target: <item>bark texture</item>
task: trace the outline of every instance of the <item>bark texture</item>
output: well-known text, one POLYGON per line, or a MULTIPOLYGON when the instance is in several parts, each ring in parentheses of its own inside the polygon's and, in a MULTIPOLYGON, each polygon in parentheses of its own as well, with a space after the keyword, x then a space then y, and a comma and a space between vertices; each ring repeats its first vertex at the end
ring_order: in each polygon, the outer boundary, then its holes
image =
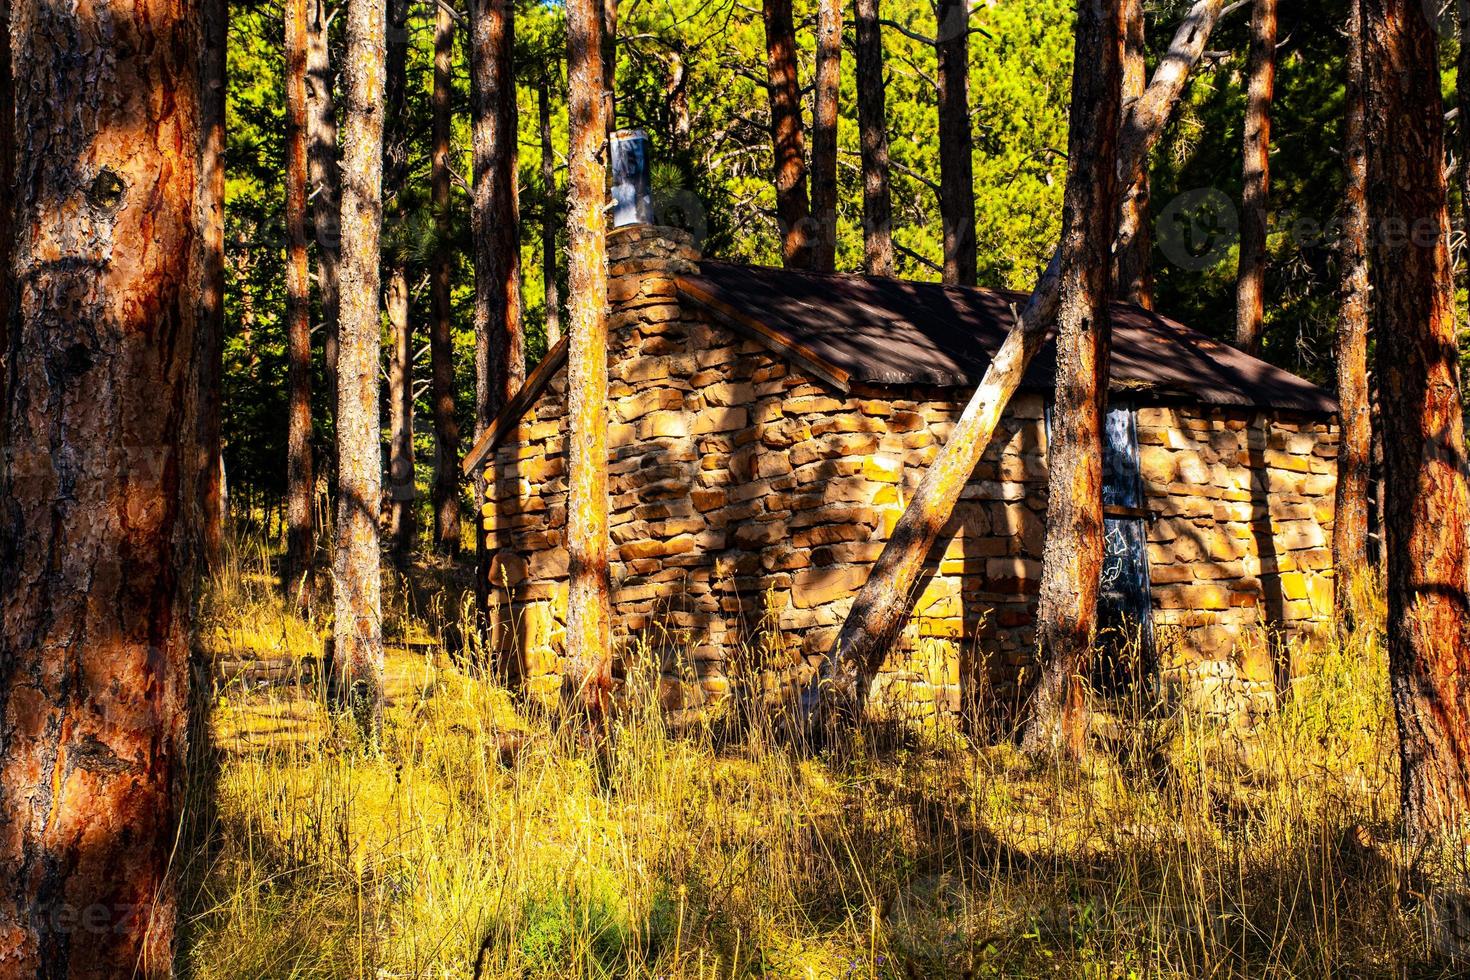
MULTIPOLYGON (((1123 178, 1120 229, 1126 231, 1126 238, 1120 233, 1115 255, 1115 293, 1118 298, 1148 309, 1153 309, 1152 238, 1150 231, 1150 182, 1147 163, 1135 175, 1119 174, 1123 178)), ((1122 95, 1124 113, 1145 94, 1147 87, 1146 55, 1147 51, 1143 0, 1123 0, 1124 43, 1122 95)))
POLYGON ((384 292, 384 301, 393 343, 388 369, 390 445, 389 449, 388 536, 394 560, 404 565, 410 557, 416 532, 414 505, 415 497, 414 472, 412 346, 409 287, 405 270, 400 264, 388 268, 384 292))
MULTIPOLYGON (((844 622, 828 661, 824 695, 838 712, 859 714, 867 699, 868 688, 906 620, 914 586, 931 547, 951 515, 967 479, 985 451, 1010 398, 1054 320, 1059 305, 1061 277, 1059 252, 1048 266, 943 447, 910 500, 844 622)), ((1119 174, 1136 175, 1156 144, 1192 67, 1202 54, 1220 12, 1222 0, 1198 0, 1181 25, 1145 92, 1124 117, 1118 139, 1119 174)))
MULTIPOLYGON (((198 434, 192 478, 198 488, 198 557, 206 567, 215 567, 223 556, 226 512, 224 495, 220 403, 223 365, 224 319, 225 152, 226 54, 229 9, 226 0, 201 0, 199 143, 200 173, 197 198, 198 229, 197 278, 198 285, 195 393, 191 399, 198 414, 192 426, 198 434)), ((6 111, 5 118, 12 118, 14 112, 6 111)))
POLYGON ((1400 740, 1402 806, 1410 837, 1429 838, 1463 821, 1470 812, 1470 602, 1467 598, 1467 523, 1470 519, 1470 492, 1466 479, 1451 262, 1448 247, 1448 190, 1443 164, 1443 126, 1435 34, 1422 5, 1412 0, 1362 0, 1369 159, 1368 193, 1371 219, 1378 232, 1372 236, 1373 300, 1385 455, 1389 669, 1400 740))
POLYGON ((1037 633, 1043 671, 1033 697, 1024 746, 1031 753, 1058 752, 1079 759, 1085 746, 1087 672, 1096 623, 1097 598, 1104 551, 1102 500, 1102 424, 1107 396, 1113 239, 1118 222, 1116 149, 1121 113, 1122 43, 1121 0, 1078 0, 1073 63, 1095 68, 1073 74, 1067 178, 1064 190, 1056 380, 1048 453, 1048 503, 1037 633))
POLYGON ((608 553, 607 434, 607 351, 606 172, 603 153, 607 132, 607 104, 603 97, 603 21, 596 0, 569 0, 567 5, 570 135, 569 217, 568 398, 567 436, 568 480, 566 534, 570 578, 566 638, 566 700, 600 720, 608 710, 611 681, 610 596, 608 553))
POLYGON ((541 209, 542 264, 546 336, 548 349, 561 340, 561 304, 557 274, 558 207, 554 149, 552 138, 552 111, 550 93, 550 80, 543 76, 538 85, 538 115, 540 146, 540 176, 545 197, 541 209))
MULTIPOLYGON (((384 265, 383 300, 391 338, 388 369, 389 435, 389 461, 386 509, 390 553, 397 565, 407 565, 416 535, 413 426, 412 327, 411 298, 405 249, 396 243, 384 265)), ((407 101, 408 20, 409 0, 388 0, 388 33, 386 49, 384 196, 392 224, 407 218, 404 196, 409 176, 409 145, 414 135, 408 125, 407 101)))
POLYGON ((1237 278, 1236 345, 1251 354, 1260 353, 1264 308, 1264 283, 1266 266, 1270 173, 1271 114, 1275 80, 1277 21, 1276 0, 1254 0, 1248 68, 1249 83, 1244 129, 1243 197, 1240 227, 1241 232, 1237 278))
MULTIPOLYGON (((1368 569, 1368 500, 1372 439, 1367 370, 1367 342, 1369 311, 1369 276, 1367 250, 1369 219, 1366 200, 1367 160, 1365 133, 1360 0, 1351 0, 1347 34, 1349 46, 1345 92, 1345 138, 1344 157, 1346 180, 1340 251, 1341 276, 1339 317, 1336 339, 1336 361, 1340 430, 1333 536, 1335 576, 1335 604, 1340 624, 1352 621, 1350 582, 1368 569)), ((1462 87, 1462 106, 1467 105, 1462 87)))
POLYGON ((461 541, 459 491, 460 430, 456 412, 451 311, 451 249, 450 238, 452 61, 455 31, 453 16, 442 4, 435 7, 433 88, 431 93, 432 131, 431 190, 436 232, 430 282, 433 321, 430 328, 431 396, 436 447, 434 484, 431 491, 435 548, 443 554, 458 555, 461 541))
POLYGON ((940 205, 943 240, 943 282, 952 285, 975 285, 977 274, 972 138, 968 92, 969 46, 968 3, 964 0, 940 0, 936 7, 937 25, 935 48, 938 64, 938 121, 940 176, 940 205))
POLYGON ((842 37, 842 0, 819 0, 816 48, 816 68, 811 157, 811 202, 813 217, 812 267, 818 271, 833 272, 836 260, 838 187, 837 177, 838 131, 842 37))
POLYGON ((0 282, 0 404, 4 403, 6 370, 8 355, 8 324, 12 285, 9 262, 11 253, 13 228, 12 217, 14 197, 14 97, 11 66, 10 2, 0 4, 0 269, 5 269, 4 278, 0 282))
POLYGON ((9 5, 14 39, 15 114, 14 245, 4 401, 0 407, 0 628, 0 973, 16 977, 169 977, 176 906, 167 870, 179 814, 174 791, 184 773, 190 571, 198 486, 192 482, 191 378, 195 372, 200 33, 199 6, 170 0, 76 6, 22 0, 9 5))
POLYGON ((383 670, 381 615, 381 579, 378 518, 381 493, 381 464, 378 408, 380 341, 380 247, 385 65, 385 8, 383 0, 347 0, 346 102, 343 135, 337 437, 338 445, 337 547, 334 573, 335 607, 334 640, 340 692, 365 731, 376 732, 381 722, 383 670))
POLYGON ((338 154, 338 131, 329 41, 329 20, 331 13, 327 0, 309 0, 307 63, 309 171, 315 240, 317 244, 317 280, 323 319, 323 348, 328 405, 335 415, 337 400, 337 364, 340 292, 338 270, 340 253, 341 175, 338 154))
POLYGON ((512 0, 472 0, 471 31, 472 131, 474 160, 472 222, 475 243, 476 437, 524 381, 521 323, 516 108, 512 55, 514 32, 512 0))
POLYGON ((287 548, 282 576, 289 591, 304 594, 302 577, 310 575, 315 546, 312 498, 314 479, 312 452, 310 278, 306 230, 308 165, 307 126, 307 92, 308 0, 287 0, 285 7, 286 170, 285 181, 287 248, 286 275, 286 321, 288 345, 288 381, 286 528, 287 548))
POLYGON ((863 182, 864 271, 870 275, 891 277, 894 273, 894 254, 892 238, 892 213, 883 50, 880 23, 880 0, 854 0, 856 27, 855 64, 863 182))
POLYGON ((762 5, 767 50, 768 88, 773 146, 777 220, 782 238, 782 263, 788 268, 807 269, 813 266, 815 239, 808 194, 804 134, 791 0, 764 0, 762 5))

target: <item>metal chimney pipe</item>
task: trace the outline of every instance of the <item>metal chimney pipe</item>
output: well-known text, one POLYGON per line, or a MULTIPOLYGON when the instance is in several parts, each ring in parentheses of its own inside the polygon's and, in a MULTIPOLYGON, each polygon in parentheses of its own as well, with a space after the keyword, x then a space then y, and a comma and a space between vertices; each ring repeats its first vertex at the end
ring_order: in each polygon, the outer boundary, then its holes
POLYGON ((611 138, 612 186, 612 228, 618 228, 636 224, 654 224, 654 216, 651 183, 651 144, 646 132, 640 129, 616 131, 611 138))

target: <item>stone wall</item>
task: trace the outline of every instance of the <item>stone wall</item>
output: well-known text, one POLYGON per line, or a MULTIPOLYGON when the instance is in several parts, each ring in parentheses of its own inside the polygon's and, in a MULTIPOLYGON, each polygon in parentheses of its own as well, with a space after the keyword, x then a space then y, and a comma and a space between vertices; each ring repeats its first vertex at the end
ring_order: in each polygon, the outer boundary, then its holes
MULTIPOLYGON (((639 654, 658 659, 663 700, 678 721, 701 713, 733 690, 780 699, 811 679, 912 490, 948 435, 966 392, 943 389, 860 387, 843 393, 680 301, 673 279, 697 260, 687 241, 664 229, 624 229, 610 237, 610 476, 616 675, 639 654)), ((1286 474, 1316 477, 1317 447, 1301 451, 1307 438, 1326 445, 1329 434, 1310 425, 1142 408, 1138 418, 1150 504, 1160 512, 1149 533, 1159 623, 1209 629, 1176 653, 1179 664, 1234 656, 1225 636, 1243 635, 1278 586, 1293 625, 1319 620, 1312 591, 1298 607, 1297 565, 1318 560, 1304 543, 1323 534, 1316 489, 1286 474), (1254 441, 1260 441, 1266 475, 1260 487, 1249 477, 1254 441), (1268 552, 1274 565, 1262 573, 1248 556, 1268 552), (1250 536, 1263 533, 1283 540, 1267 549, 1250 536), (1252 494, 1269 496, 1258 515, 1252 494), (1246 602, 1255 581, 1261 601, 1246 602)), ((1015 398, 928 565, 904 644, 885 667, 873 697, 887 711, 909 715, 958 710, 963 689, 1014 700, 1022 668, 1031 663, 1045 508, 1043 397, 1024 393, 1015 398)), ((484 514, 494 554, 489 568, 492 643, 524 668, 531 692, 549 697, 558 689, 566 594, 565 516, 564 373, 557 375, 496 450, 484 514)))
POLYGON ((1312 639, 1331 619, 1333 594, 1331 536, 1336 478, 1337 426, 1324 422, 1238 409, 1139 407, 1137 414, 1140 460, 1149 510, 1156 515, 1147 532, 1160 665, 1166 678, 1179 680, 1212 709, 1231 714, 1271 703, 1275 690, 1305 669, 1312 639))

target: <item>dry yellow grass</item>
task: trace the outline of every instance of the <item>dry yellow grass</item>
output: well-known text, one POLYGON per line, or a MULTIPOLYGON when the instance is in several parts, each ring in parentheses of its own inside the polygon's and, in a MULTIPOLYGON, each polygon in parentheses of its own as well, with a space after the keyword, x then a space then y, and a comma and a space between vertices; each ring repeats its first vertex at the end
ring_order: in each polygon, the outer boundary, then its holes
MULTIPOLYGON (((647 683, 637 682, 605 754, 523 708, 510 693, 437 651, 393 651, 393 695, 380 745, 365 746, 315 701, 286 689, 224 691, 210 708, 214 755, 201 759, 191 784, 190 844, 179 861, 186 916, 184 970, 194 977, 1000 977, 1284 977, 1456 975, 1432 950, 1429 913, 1395 848, 1395 752, 1378 629, 1368 626, 1322 654, 1318 677, 1254 734, 1224 731, 1192 716, 1135 705, 1081 771, 1031 763, 1006 745, 973 745, 956 733, 929 729, 896 746, 861 737, 822 756, 796 750, 756 723, 737 744, 665 732, 647 683)), ((236 574, 221 582, 209 607, 217 628, 292 638, 311 628, 285 614, 266 583, 236 574)))

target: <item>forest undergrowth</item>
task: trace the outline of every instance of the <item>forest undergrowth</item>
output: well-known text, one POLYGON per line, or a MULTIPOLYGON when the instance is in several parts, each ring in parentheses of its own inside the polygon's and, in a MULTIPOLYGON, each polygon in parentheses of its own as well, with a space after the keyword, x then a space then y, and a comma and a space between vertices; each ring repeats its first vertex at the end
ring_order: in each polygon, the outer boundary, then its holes
MULTIPOLYGON (((716 729, 670 733, 657 707, 657 678, 635 669, 608 742, 597 747, 574 725, 558 726, 474 665, 479 658, 434 642, 466 607, 463 597, 401 589, 389 624, 389 706, 381 739, 370 745, 332 716, 315 688, 238 678, 199 698, 188 809, 175 867, 184 913, 181 972, 190 977, 845 978, 976 977, 1282 977, 1462 975, 1444 954, 1440 882, 1465 884, 1463 847, 1434 868, 1398 843, 1396 757, 1379 604, 1366 595, 1364 623, 1318 653, 1316 673, 1249 733, 1139 695, 1110 709, 1110 725, 1081 769, 1027 759, 1005 737, 970 738, 945 726, 919 726, 902 739, 868 730, 817 753, 753 715, 734 739, 716 729)), ((320 627, 288 611, 261 551, 216 575, 205 601, 200 655, 319 657, 320 627)))

